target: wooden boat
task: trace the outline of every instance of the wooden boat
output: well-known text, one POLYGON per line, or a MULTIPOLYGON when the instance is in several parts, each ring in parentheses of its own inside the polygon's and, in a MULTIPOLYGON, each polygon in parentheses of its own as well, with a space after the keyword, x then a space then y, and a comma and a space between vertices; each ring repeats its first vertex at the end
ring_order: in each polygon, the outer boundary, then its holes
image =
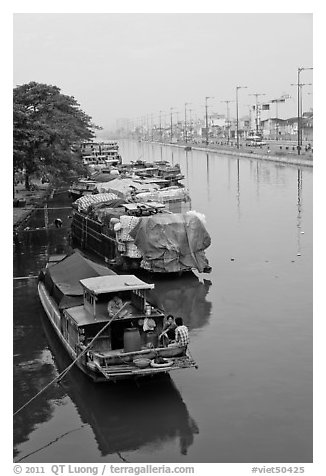
POLYGON ((119 153, 119 146, 116 141, 96 142, 90 141, 92 142, 85 142, 81 144, 81 153, 83 160, 83 164, 92 168, 92 167, 114 165, 121 164, 122 160, 121 156, 119 153))
POLYGON ((136 175, 145 181, 145 183, 156 183, 161 187, 182 186, 180 182, 184 179, 184 175, 181 173, 181 169, 179 164, 172 165, 166 161, 145 162, 145 161, 138 160, 127 164, 121 164, 118 168, 121 174, 125 174, 127 173, 136 175))
POLYGON ((98 193, 97 186, 97 182, 93 180, 83 179, 81 179, 77 181, 79 182, 74 182, 72 186, 69 188, 68 192, 68 196, 75 200, 83 196, 96 194, 98 193))
POLYGON ((160 346, 158 336, 163 328, 164 315, 161 309, 154 306, 148 301, 146 292, 154 288, 154 284, 149 284, 132 275, 117 275, 112 271, 85 258, 78 252, 71 255, 50 260, 45 270, 40 273, 38 289, 40 299, 47 316, 64 347, 77 366, 95 382, 115 381, 121 379, 150 376, 196 366, 186 349, 175 344, 167 347, 160 346))

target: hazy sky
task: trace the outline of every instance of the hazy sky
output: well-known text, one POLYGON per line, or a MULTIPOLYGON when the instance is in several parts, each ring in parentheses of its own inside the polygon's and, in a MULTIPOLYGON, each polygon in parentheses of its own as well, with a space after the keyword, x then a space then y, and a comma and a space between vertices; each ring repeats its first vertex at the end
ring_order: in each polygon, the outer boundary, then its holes
MULTIPOLYGON (((95 123, 105 128, 114 126, 116 119, 123 117, 132 119, 152 113, 157 123, 160 109, 169 114, 171 106, 180 111, 179 118, 183 117, 185 102, 192 103, 193 114, 204 116, 205 96, 215 96, 210 102, 212 111, 225 113, 226 106, 219 101, 235 100, 235 85, 243 85, 249 88, 239 91, 240 113, 246 113, 248 104, 255 102, 253 93, 265 93, 263 100, 273 99, 284 93, 296 95, 296 88, 289 84, 297 82, 297 68, 313 66, 313 43, 312 14, 302 13, 154 13, 78 13, 33 13, 14 14, 14 86, 34 81, 58 86, 64 94, 73 95, 86 113, 90 115, 95 123)), ((302 72, 302 82, 312 83, 312 71, 302 72)), ((312 96, 305 95, 305 104, 312 103, 312 96)), ((230 114, 234 116, 235 104, 230 104, 230 114)))

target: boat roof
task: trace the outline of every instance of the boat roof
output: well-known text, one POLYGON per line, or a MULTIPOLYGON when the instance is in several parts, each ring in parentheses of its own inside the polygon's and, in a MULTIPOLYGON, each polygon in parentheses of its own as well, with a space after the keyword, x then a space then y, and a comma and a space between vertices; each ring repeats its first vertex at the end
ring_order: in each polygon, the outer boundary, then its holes
POLYGON ((110 275, 108 276, 103 276, 93 277, 85 279, 80 280, 81 285, 86 289, 92 293, 96 295, 107 293, 140 289, 153 289, 155 284, 149 284, 141 280, 133 275, 110 275))
POLYGON ((50 263, 47 273, 51 276, 51 280, 63 295, 76 296, 83 296, 83 291, 80 280, 96 276, 109 275, 115 275, 115 273, 110 269, 85 258, 78 251, 54 264, 50 263))

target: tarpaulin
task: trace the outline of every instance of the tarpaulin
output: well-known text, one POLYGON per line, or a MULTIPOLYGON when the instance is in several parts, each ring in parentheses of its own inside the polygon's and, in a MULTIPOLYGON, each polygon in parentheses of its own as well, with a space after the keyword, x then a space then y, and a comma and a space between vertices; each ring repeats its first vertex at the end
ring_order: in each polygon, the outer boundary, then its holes
POLYGON ((189 269, 197 269, 200 273, 209 265, 204 250, 210 245, 211 240, 202 220, 194 213, 187 213, 185 214, 159 214, 147 217, 142 217, 130 233, 143 256, 142 267, 148 270, 156 272, 174 272, 183 271, 189 269))

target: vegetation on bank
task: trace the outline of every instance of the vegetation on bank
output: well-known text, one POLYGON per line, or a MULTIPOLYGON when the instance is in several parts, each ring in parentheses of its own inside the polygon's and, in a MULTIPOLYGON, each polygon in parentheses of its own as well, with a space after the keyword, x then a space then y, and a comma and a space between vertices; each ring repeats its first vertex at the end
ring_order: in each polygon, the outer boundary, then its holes
POLYGON ((61 93, 58 87, 34 82, 18 86, 13 91, 13 174, 24 171, 25 188, 30 190, 30 176, 42 177, 46 176, 52 179, 65 178, 72 174, 82 174, 84 171, 78 146, 81 141, 90 140, 95 136, 95 130, 101 129, 92 123, 91 117, 84 113, 75 98, 61 93))

